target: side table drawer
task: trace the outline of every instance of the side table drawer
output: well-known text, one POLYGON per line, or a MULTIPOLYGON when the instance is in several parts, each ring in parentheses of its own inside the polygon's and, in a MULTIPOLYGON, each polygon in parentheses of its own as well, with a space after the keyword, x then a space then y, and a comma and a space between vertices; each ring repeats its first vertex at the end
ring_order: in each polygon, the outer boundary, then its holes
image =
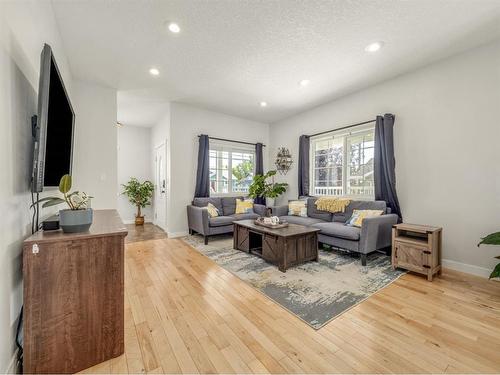
POLYGON ((395 257, 396 265, 399 267, 418 272, 426 272, 428 267, 428 259, 427 248, 400 242, 395 242, 395 257))

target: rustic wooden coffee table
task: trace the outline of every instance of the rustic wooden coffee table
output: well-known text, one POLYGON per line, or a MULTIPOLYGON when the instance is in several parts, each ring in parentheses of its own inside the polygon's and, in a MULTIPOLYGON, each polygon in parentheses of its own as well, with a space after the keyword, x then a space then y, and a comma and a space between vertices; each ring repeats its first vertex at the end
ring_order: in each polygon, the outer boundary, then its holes
POLYGON ((291 267, 309 261, 318 261, 318 242, 317 233, 321 230, 314 228, 300 225, 292 224, 284 228, 274 229, 256 225, 253 220, 234 221, 234 231, 233 236, 234 244, 233 248, 260 256, 265 260, 273 264, 277 265, 279 270, 284 272, 291 267))

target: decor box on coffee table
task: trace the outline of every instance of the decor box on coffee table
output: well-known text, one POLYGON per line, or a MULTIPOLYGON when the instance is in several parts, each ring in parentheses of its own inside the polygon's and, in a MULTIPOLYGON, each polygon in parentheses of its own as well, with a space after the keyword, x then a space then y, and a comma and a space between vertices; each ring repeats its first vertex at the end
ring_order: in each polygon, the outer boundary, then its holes
POLYGON ((265 260, 278 266, 278 269, 283 272, 292 266, 313 260, 318 261, 318 239, 317 234, 320 230, 315 228, 292 224, 284 228, 274 229, 256 225, 253 220, 242 220, 233 222, 234 228, 234 248, 240 250, 260 256, 265 260))

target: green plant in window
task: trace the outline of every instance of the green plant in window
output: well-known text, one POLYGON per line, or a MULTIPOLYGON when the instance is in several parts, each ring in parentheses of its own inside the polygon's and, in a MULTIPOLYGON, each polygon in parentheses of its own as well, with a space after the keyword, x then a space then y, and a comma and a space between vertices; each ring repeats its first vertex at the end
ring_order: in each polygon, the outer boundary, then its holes
MULTIPOLYGON (((478 248, 481 244, 488 245, 500 245, 500 232, 495 232, 481 239, 481 240, 478 245, 478 248)), ((489 278, 500 278, 500 263, 495 266, 495 267, 491 274, 490 274, 489 278)), ((500 259, 500 255, 495 258, 500 259)))
POLYGON ((236 183, 241 184, 241 182, 245 180, 252 175, 253 171, 253 164, 250 160, 246 160, 232 168, 232 173, 235 178, 236 178, 236 183))

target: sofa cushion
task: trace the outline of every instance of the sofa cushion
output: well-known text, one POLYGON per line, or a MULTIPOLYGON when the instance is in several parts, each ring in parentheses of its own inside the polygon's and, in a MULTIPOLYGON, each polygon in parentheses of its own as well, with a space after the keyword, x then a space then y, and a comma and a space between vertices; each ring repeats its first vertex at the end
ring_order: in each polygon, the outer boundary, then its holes
POLYGON ((387 210, 386 201, 368 201, 352 200, 346 208, 345 213, 334 213, 332 221, 337 222, 346 223, 351 217, 354 209, 361 210, 382 210, 385 214, 387 210))
POLYGON ((222 212, 226 217, 235 213, 236 205, 236 199, 243 199, 243 197, 223 197, 221 198, 221 203, 223 210, 222 212))
POLYGON ((234 217, 230 216, 217 216, 219 217, 215 217, 209 218, 209 226, 211 227, 215 227, 229 225, 235 220, 234 217))
POLYGON ((234 214, 253 213, 254 213, 253 209, 254 203, 253 204, 253 199, 238 199, 240 198, 236 199, 236 208, 234 214))
POLYGON ((315 204, 317 197, 309 197, 307 200, 307 215, 310 217, 323 220, 326 221, 331 221, 332 219, 332 213, 324 211, 318 210, 315 204))
POLYGON ((350 240, 357 241, 360 239, 360 235, 361 229, 357 227, 348 226, 342 223, 332 222, 327 223, 319 223, 311 225, 316 228, 321 229, 320 234, 336 237, 342 238, 350 240))
POLYGON ((297 224, 306 226, 310 226, 317 223, 323 223, 324 221, 320 219, 307 217, 295 216, 288 215, 286 216, 282 216, 281 215, 280 220, 284 220, 288 222, 293 224, 297 224))
POLYGON ((221 198, 213 197, 195 197, 193 200, 193 205, 199 207, 205 207, 209 204, 207 203, 212 203, 219 211, 219 215, 223 214, 223 209, 222 205, 221 198))
POLYGON ((241 214, 235 214, 231 215, 234 221, 239 220, 244 220, 255 219, 259 217, 259 215, 255 213, 245 213, 241 214))
POLYGON ((296 216, 307 217, 307 201, 305 200, 290 200, 288 203, 288 215, 291 216, 296 216))

